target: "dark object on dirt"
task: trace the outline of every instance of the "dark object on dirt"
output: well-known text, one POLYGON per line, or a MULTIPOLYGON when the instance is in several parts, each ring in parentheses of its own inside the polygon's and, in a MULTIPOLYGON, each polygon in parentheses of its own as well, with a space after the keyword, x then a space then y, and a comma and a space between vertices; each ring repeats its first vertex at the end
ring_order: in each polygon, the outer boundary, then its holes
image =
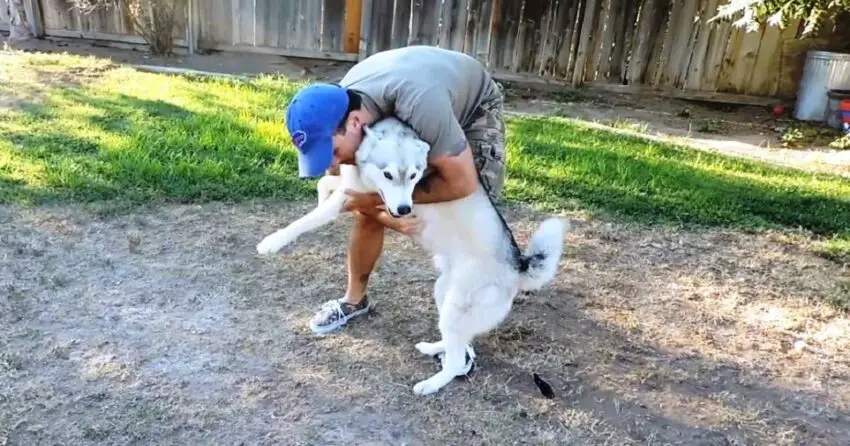
POLYGON ((677 116, 680 117, 684 118, 688 118, 691 116, 691 112, 689 108, 687 107, 685 107, 677 113, 677 116))
POLYGON ((537 373, 533 373, 533 378, 535 383, 543 395, 545 397, 552 400, 555 396, 553 391, 550 385, 541 378, 537 373))

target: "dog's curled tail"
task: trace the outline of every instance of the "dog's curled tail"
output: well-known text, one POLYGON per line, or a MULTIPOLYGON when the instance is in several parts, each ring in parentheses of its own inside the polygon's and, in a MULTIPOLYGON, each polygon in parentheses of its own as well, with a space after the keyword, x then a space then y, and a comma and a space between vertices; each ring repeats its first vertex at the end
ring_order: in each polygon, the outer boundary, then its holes
POLYGON ((568 222, 559 218, 550 218, 542 222, 531 238, 528 249, 524 256, 525 269, 520 273, 520 290, 525 291, 537 290, 554 278, 558 268, 558 264, 563 251, 563 242, 565 233, 570 227, 568 222))

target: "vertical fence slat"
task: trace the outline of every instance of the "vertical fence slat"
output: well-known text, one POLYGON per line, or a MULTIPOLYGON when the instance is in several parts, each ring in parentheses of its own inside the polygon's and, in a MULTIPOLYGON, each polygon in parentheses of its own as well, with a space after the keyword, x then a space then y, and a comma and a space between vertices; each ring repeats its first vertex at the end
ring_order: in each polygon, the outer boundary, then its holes
POLYGON ((321 49, 324 51, 342 51, 342 40, 345 5, 345 0, 323 0, 322 23, 322 40, 321 49))
POLYGON ((665 25, 664 38, 659 40, 653 50, 653 54, 648 71, 647 79, 650 84, 657 87, 662 81, 672 50, 674 41, 677 35, 677 21, 680 15, 679 13, 683 7, 682 0, 672 0, 672 7, 670 7, 665 25))
POLYGON ((523 57, 520 70, 524 72, 533 72, 538 65, 538 61, 541 54, 541 49, 542 41, 545 37, 544 23, 550 2, 549 0, 526 0, 526 2, 523 21, 526 29, 524 37, 525 39, 523 57))
POLYGON ((395 0, 394 4, 394 8, 391 29, 391 48, 399 48, 407 45, 410 35, 411 2, 411 0, 395 0))
POLYGON ((475 55, 475 36, 481 0, 468 0, 468 8, 466 16, 465 32, 463 36, 463 52, 474 57, 475 55))
POLYGON ((585 66, 588 59, 588 55, 591 37, 596 27, 595 25, 597 16, 598 4, 598 0, 586 0, 585 7, 583 12, 581 30, 581 35, 579 40, 571 82, 574 86, 582 83, 585 75, 585 66))
POLYGON ((555 49, 559 35, 559 31, 555 28, 557 19, 556 15, 558 10, 558 1, 550 1, 546 6, 546 10, 541 21, 540 32, 541 33, 539 41, 538 58, 535 62, 536 69, 532 68, 538 76, 543 76, 555 62, 555 49))
POLYGON ((567 24, 568 28, 563 40, 561 49, 560 49, 558 58, 559 60, 558 64, 559 68, 558 74, 558 78, 571 81, 580 32, 581 12, 584 6, 584 0, 570 0, 571 4, 568 11, 567 24))
POLYGON ((702 82, 702 74, 705 68, 706 57, 713 27, 715 27, 717 23, 707 23, 708 19, 716 14, 717 0, 704 0, 701 5, 699 17, 699 22, 695 25, 697 36, 694 49, 683 85, 687 89, 699 90, 702 82))
POLYGON ((477 13, 475 31, 474 35, 472 55, 486 66, 489 59, 491 32, 491 25, 493 20, 492 13, 492 0, 481 0, 477 13))
POLYGON ((438 20, 440 16, 440 4, 434 1, 420 0, 412 0, 411 10, 410 33, 408 41, 408 45, 436 45, 438 20))
POLYGON ((764 32, 759 42, 758 50, 756 52, 751 77, 743 93, 760 96, 768 96, 775 93, 778 82, 778 68, 779 50, 781 46, 780 40, 782 31, 777 27, 770 26, 764 28, 764 32))
POLYGON ((515 34, 513 32, 510 37, 514 44, 511 56, 511 60, 510 71, 515 72, 520 71, 525 48, 525 38, 526 28, 524 25, 524 17, 527 0, 523 0, 520 7, 520 10, 516 17, 515 34))
POLYGON ((615 83, 619 82, 625 63, 625 46, 628 41, 626 35, 633 32, 635 19, 634 15, 637 11, 638 2, 625 0, 620 0, 616 12, 616 17, 614 23, 614 33, 610 58, 607 64, 606 75, 607 82, 615 83))
POLYGON ((455 9, 455 0, 444 0, 441 10, 440 17, 439 31, 437 45, 442 48, 448 49, 452 49, 452 41, 451 37, 453 13, 455 9))
POLYGON ((777 73, 778 79, 774 95, 783 98, 792 98, 796 93, 802 70, 804 64, 798 62, 803 60, 799 51, 801 45, 808 46, 806 40, 797 39, 802 24, 800 18, 790 22, 786 28, 782 31, 778 59, 777 73))
POLYGON ((464 51, 464 47, 466 32, 466 26, 468 14, 469 0, 455 0, 453 3, 453 9, 450 33, 451 49, 462 52, 464 51))
POLYGON ((600 25, 604 24, 604 28, 600 26, 600 38, 599 43, 595 46, 597 53, 594 58, 594 68, 593 79, 607 79, 608 74, 610 67, 610 61, 612 54, 616 31, 616 22, 620 13, 622 0, 609 0, 605 9, 605 14, 600 17, 600 25))
POLYGON ((349 53, 357 53, 365 50, 361 47, 362 25, 362 16, 371 17, 364 13, 364 6, 369 6, 363 4, 363 0, 345 0, 345 19, 343 33, 344 31, 344 52, 349 53))
POLYGON ((494 69, 505 70, 510 69, 513 58, 513 51, 515 43, 515 35, 521 6, 520 2, 512 0, 502 0, 501 7, 495 19, 496 23, 495 36, 493 44, 495 48, 492 55, 490 68, 494 69))
POLYGON ((715 91, 717 88, 717 81, 721 68, 731 32, 731 24, 727 21, 722 22, 716 22, 712 24, 706 56, 704 64, 705 67, 702 74, 699 90, 706 91, 715 91))
POLYGON ((372 54, 389 49, 391 44, 392 25, 388 26, 387 18, 393 17, 393 8, 394 4, 393 0, 372 0, 371 11, 371 23, 379 25, 372 25, 370 32, 370 51, 372 54))
POLYGON ((726 54, 719 78, 719 90, 724 91, 736 91, 745 92, 751 78, 760 41, 765 30, 763 26, 759 31, 753 32, 748 32, 744 29, 734 29, 733 32, 732 42, 727 50, 726 54))

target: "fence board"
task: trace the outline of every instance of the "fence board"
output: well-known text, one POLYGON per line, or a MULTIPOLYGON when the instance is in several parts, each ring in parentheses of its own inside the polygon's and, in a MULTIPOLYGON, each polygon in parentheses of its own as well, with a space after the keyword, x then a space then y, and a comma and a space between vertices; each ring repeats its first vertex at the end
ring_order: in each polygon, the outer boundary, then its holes
POLYGON ((625 46, 633 33, 636 20, 636 16, 640 2, 625 0, 618 1, 618 6, 614 23, 614 33, 611 54, 606 66, 603 66, 605 79, 609 82, 616 83, 620 81, 621 75, 626 63, 627 52, 625 46))
POLYGON ((432 45, 436 46, 438 35, 438 23, 440 15, 440 4, 434 1, 420 0, 412 0, 410 11, 411 16, 409 34, 408 45, 432 45))
POLYGON ((553 45, 551 55, 552 59, 550 65, 539 75, 550 77, 563 78, 566 66, 569 62, 570 41, 570 37, 573 25, 570 21, 571 14, 575 9, 576 1, 570 0, 559 0, 556 5, 555 18, 551 31, 553 34, 552 39, 553 45))
POLYGON ((590 68, 589 66, 588 80, 593 81, 606 78, 610 61, 611 54, 615 31, 614 27, 620 0, 605 0, 600 11, 599 26, 597 27, 596 40, 593 45, 594 51, 590 68))
POLYGON ((473 47, 470 54, 487 67, 490 56, 490 46, 491 30, 493 19, 492 0, 481 0, 479 4, 476 13, 475 21, 476 25, 473 40, 473 47))
POLYGON ((451 29, 453 16, 452 15, 455 8, 454 4, 456 0, 444 0, 441 9, 440 7, 439 26, 438 31, 437 46, 446 49, 451 49, 451 29))
POLYGON ((778 57, 781 46, 781 30, 777 27, 765 27, 764 32, 760 40, 754 63, 751 77, 746 86, 745 93, 748 94, 767 96, 775 92, 778 81, 778 57))
POLYGON ((528 24, 530 32, 528 36, 527 44, 528 62, 524 70, 530 73, 539 73, 547 63, 548 54, 551 50, 547 48, 547 41, 551 38, 550 33, 555 12, 556 2, 552 1, 542 1, 538 0, 535 8, 530 9, 528 15, 528 24))
POLYGON ((563 73, 559 73, 559 78, 571 80, 573 75, 576 54, 577 52, 582 17, 581 12, 584 0, 573 0, 568 15, 568 23, 569 27, 563 43, 562 52, 559 56, 559 60, 563 59, 564 63, 564 68, 563 73))
POLYGON ((407 45, 410 37, 410 28, 409 24, 411 11, 411 0, 395 0, 394 4, 393 19, 391 27, 391 48, 399 48, 407 45))
MULTIPOLYGON (((731 27, 728 21, 706 23, 723 0, 285 0, 193 0, 192 8, 179 11, 174 32, 177 45, 213 49, 347 60, 355 60, 382 50, 410 45, 434 45, 470 54, 491 70, 516 77, 534 76, 565 84, 635 84, 700 92, 742 93, 762 96, 794 94, 799 75, 791 82, 783 78, 799 73, 802 59, 794 48, 806 47, 797 41, 799 21, 784 29, 766 27, 753 34, 731 27), (193 20, 184 19, 190 10, 193 20)), ((47 36, 78 37, 144 43, 135 32, 124 5, 84 15, 70 9, 70 0, 38 0, 47 36)), ((0 12, 0 26, 9 21, 4 10, 0 12)))
POLYGON ((515 45, 515 35, 518 24, 518 17, 522 6, 521 2, 507 0, 501 2, 500 8, 494 12, 493 47, 491 51, 490 64, 490 68, 501 70, 509 70, 513 60, 513 52, 515 45))
MULTIPOLYGON (((370 40, 370 50, 372 54, 392 48, 391 47, 391 36, 392 30, 391 23, 388 23, 387 17, 393 17, 393 8, 394 4, 393 0, 372 0, 371 20, 372 25, 369 38, 370 40)), ((413 0, 417 2, 422 0, 413 0)))
POLYGON ((585 68, 588 58, 588 52, 591 50, 590 45, 590 40, 595 31, 597 18, 598 0, 586 0, 585 7, 583 11, 579 42, 577 50, 571 82, 574 84, 580 84, 585 78, 585 68))
POLYGON ((750 80, 752 75, 761 38, 764 32, 764 27, 755 32, 747 32, 743 29, 735 28, 732 35, 732 43, 727 51, 719 76, 718 90, 723 91, 735 91, 746 92, 750 80))
POLYGON ((344 53, 368 53, 368 48, 363 48, 362 42, 366 40, 363 30, 362 16, 370 16, 370 3, 364 5, 362 0, 345 0, 345 9, 343 30, 344 36, 344 53), (369 14, 365 13, 369 10, 369 14))
POLYGON ((7 30, 9 29, 11 19, 9 15, 6 7, 5 2, 1 8, 0 6, 0 29, 7 30))
POLYGON ((345 6, 345 0, 323 0, 322 21, 322 27, 320 31, 321 37, 321 50, 328 51, 343 52, 343 30, 345 6))
POLYGON ((700 87, 702 80, 702 72, 704 68, 706 55, 710 41, 712 28, 717 25, 714 23, 710 24, 706 21, 715 14, 717 5, 717 0, 704 0, 700 2, 699 16, 699 20, 694 26, 694 31, 693 48, 686 68, 686 72, 682 83, 685 88, 696 89, 700 87))
POLYGON ((464 51, 464 47, 466 32, 466 26, 468 14, 469 0, 455 0, 452 4, 452 19, 450 23, 450 43, 449 48, 458 51, 464 51))
POLYGON ((693 27, 693 23, 691 19, 696 13, 698 0, 674 0, 670 16, 670 25, 665 41, 664 57, 662 63, 663 69, 656 73, 656 86, 669 87, 677 85, 690 49, 693 27))
POLYGON ((524 25, 526 0, 523 0, 519 7, 519 11, 516 16, 516 22, 514 27, 508 37, 513 43, 513 47, 511 50, 511 60, 510 71, 520 71, 520 66, 522 63, 522 56, 525 51, 525 31, 526 27, 524 25))

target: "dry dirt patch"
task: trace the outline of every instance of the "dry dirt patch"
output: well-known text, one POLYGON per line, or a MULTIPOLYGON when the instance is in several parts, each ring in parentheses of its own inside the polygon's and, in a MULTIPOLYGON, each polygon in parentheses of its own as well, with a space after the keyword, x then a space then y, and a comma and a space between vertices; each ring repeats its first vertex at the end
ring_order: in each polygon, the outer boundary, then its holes
MULTIPOLYGON (((253 247, 263 236, 309 209, 313 203, 280 204, 173 206, 117 217, 96 217, 73 208, 0 208, 0 337, 0 443, 19 445, 42 444, 661 444, 715 445, 730 444, 840 444, 850 437, 848 343, 848 318, 822 303, 844 291, 847 270, 807 253, 799 241, 777 235, 711 231, 692 233, 575 218, 559 279, 543 292, 521 299, 503 327, 478 342, 479 368, 470 381, 457 381, 432 398, 412 395, 412 384, 436 371, 437 363, 416 353, 414 343, 437 337, 431 292, 434 271, 418 249, 401 237, 391 236, 370 288, 377 311, 337 335, 314 338, 305 323, 321 302, 344 292, 347 219, 307 237, 279 256, 257 257, 253 247), (555 387, 556 399, 543 399, 531 380, 534 371, 555 387)), ((523 246, 539 215, 510 208, 505 214, 523 246)))

